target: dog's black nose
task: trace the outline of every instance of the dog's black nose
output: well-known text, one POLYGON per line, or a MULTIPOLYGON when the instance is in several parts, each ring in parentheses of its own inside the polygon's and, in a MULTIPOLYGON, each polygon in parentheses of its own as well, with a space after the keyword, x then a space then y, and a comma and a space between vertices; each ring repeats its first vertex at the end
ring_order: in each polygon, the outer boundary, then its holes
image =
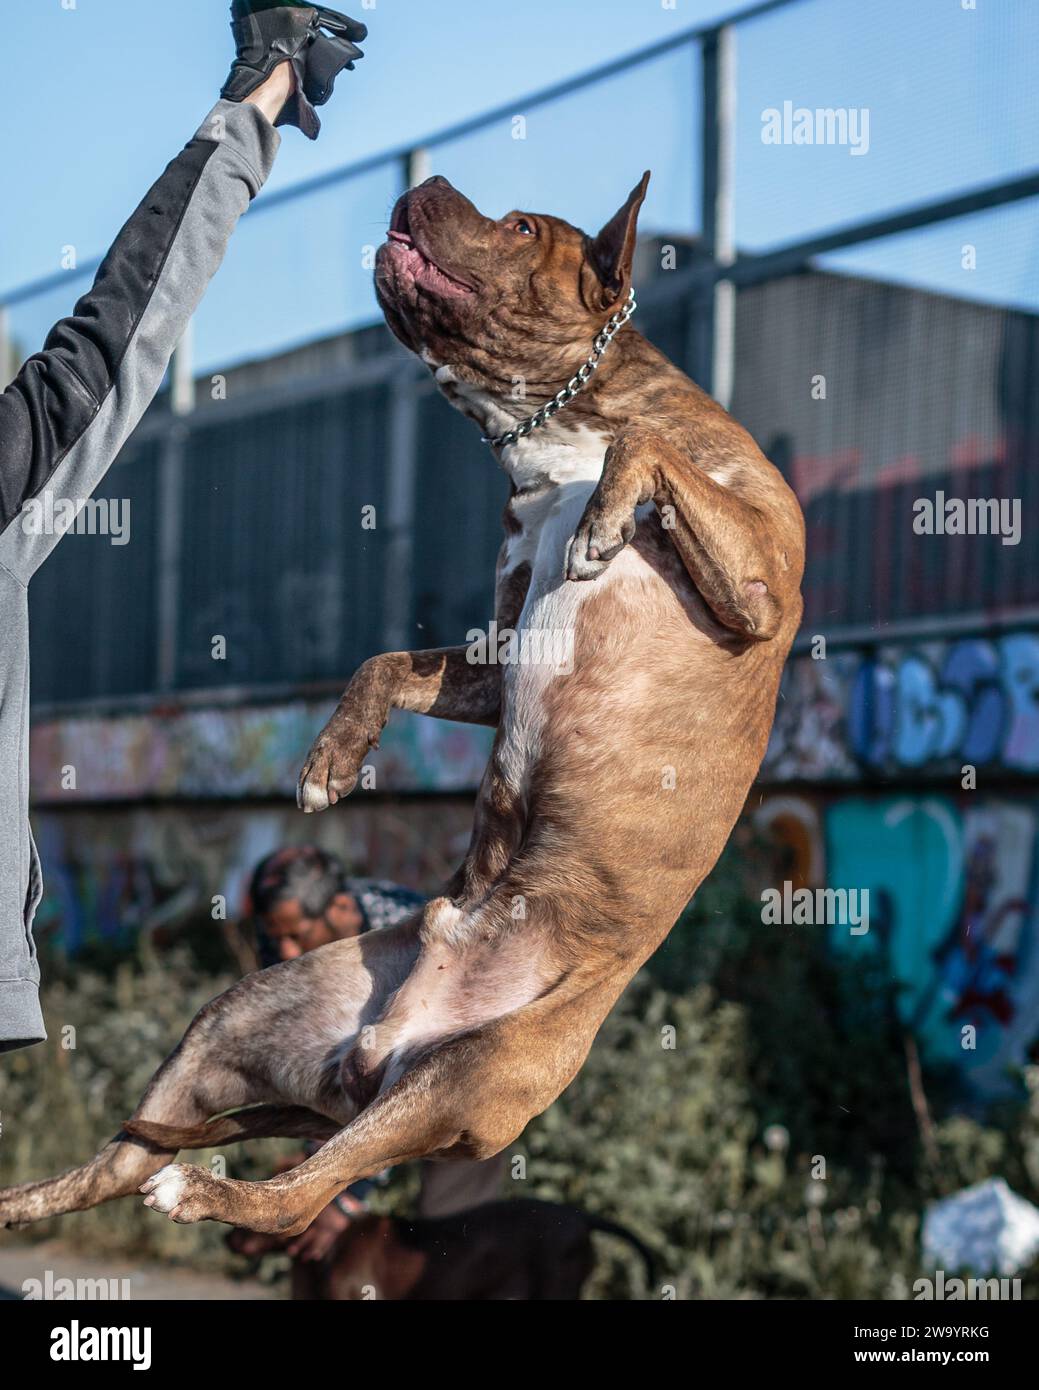
POLYGON ((423 182, 419 187, 426 188, 437 186, 441 186, 452 187, 449 180, 445 177, 441 175, 434 175, 423 182))

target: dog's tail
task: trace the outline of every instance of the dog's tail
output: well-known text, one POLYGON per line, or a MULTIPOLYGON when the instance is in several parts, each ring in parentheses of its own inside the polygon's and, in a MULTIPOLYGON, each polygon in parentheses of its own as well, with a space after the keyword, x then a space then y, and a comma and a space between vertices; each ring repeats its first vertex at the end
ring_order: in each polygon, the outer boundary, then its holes
POLYGON ((172 1126, 150 1121, 131 1119, 123 1125, 124 1133, 174 1152, 184 1149, 198 1149, 254 1138, 309 1138, 325 1140, 333 1136, 341 1127, 332 1120, 304 1106, 274 1105, 256 1105, 191 1126, 172 1126))
POLYGON ((653 1289, 657 1283, 658 1257, 642 1240, 626 1227, 607 1218, 585 1213, 590 1230, 614 1236, 632 1246, 642 1259, 648 1288, 653 1289))

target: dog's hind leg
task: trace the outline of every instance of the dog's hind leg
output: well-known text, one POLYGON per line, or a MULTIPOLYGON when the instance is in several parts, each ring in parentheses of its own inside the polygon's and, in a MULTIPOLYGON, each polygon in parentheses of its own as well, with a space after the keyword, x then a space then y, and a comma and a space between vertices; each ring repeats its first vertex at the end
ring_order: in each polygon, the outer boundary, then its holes
POLYGON ((197 1019, 183 1040, 154 1076, 134 1116, 141 1120, 140 1131, 134 1134, 132 1120, 87 1163, 54 1177, 0 1190, 0 1227, 19 1226, 69 1212, 86 1209, 134 1192, 143 1180, 162 1166, 179 1148, 174 1127, 202 1126, 214 1110, 206 1104, 206 1097, 228 1090, 226 1106, 247 1098, 235 1095, 234 1079, 215 1057, 204 1059, 205 1050, 194 1043, 197 1019), (202 1061, 208 1060, 205 1090, 200 1094, 192 1083, 202 1061), (145 1115, 158 1121, 149 1133, 145 1115), (162 1136, 162 1130, 169 1130, 170 1143, 162 1136))
POLYGON ((258 1183, 219 1177, 200 1166, 170 1164, 142 1185, 149 1205, 180 1222, 216 1220, 257 1231, 290 1235, 300 1233, 338 1192, 355 1180, 422 1156, 487 1158, 500 1151, 520 1134, 531 1117, 547 1107, 577 1071, 613 998, 575 985, 565 1000, 547 996, 513 1013, 421 1051, 398 1079, 312 1157, 289 1172, 258 1183))
POLYGON ((327 1140, 341 1128, 336 1122, 302 1106, 260 1105, 191 1126, 131 1120, 92 1160, 57 1177, 0 1190, 0 1227, 23 1225, 63 1213, 89 1208, 137 1191, 142 1181, 160 1168, 181 1149, 198 1149, 255 1138, 309 1138, 327 1140))
POLYGON ((339 1073, 336 1052, 364 1021, 366 1008, 378 1013, 388 992, 398 987, 414 955, 413 930, 402 925, 353 942, 334 943, 297 960, 247 977, 202 1008, 179 1045, 159 1068, 129 1122, 91 1161, 58 1177, 0 1190, 0 1226, 20 1225, 96 1205, 132 1193, 182 1147, 203 1147, 263 1136, 329 1138, 357 1109, 328 1078, 339 1073), (279 1046, 279 1039, 294 1038, 295 1046, 279 1046))
MULTIPOLYGON (((211 1111, 202 1096, 195 1094, 190 1081, 196 1062, 203 1060, 198 1049, 191 1045, 192 1029, 182 1043, 160 1068, 148 1088, 135 1116, 162 1116, 162 1121, 132 1120, 88 1162, 61 1175, 0 1190, 0 1228, 23 1225, 68 1212, 83 1210, 135 1192, 146 1177, 158 1170, 180 1149, 183 1138, 209 1130, 209 1143, 232 1138, 229 1124, 206 1125, 211 1111)), ((241 1102, 234 1079, 212 1056, 208 1060, 205 1095, 218 1094, 225 1082, 228 1103, 241 1102)))
POLYGON ((212 1119, 200 1119, 195 1125, 132 1119, 92 1160, 57 1177, 0 1190, 0 1227, 23 1225, 63 1213, 89 1208, 137 1191, 142 1181, 162 1167, 179 1150, 204 1148, 256 1138, 293 1137, 327 1140, 339 1131, 338 1123, 303 1106, 261 1104, 212 1119))
POLYGON ((174 1164, 163 1168, 141 1186, 148 1204, 178 1222, 217 1220, 255 1231, 292 1235, 306 1229, 319 1211, 353 1180, 430 1153, 455 1149, 461 1155, 465 1129, 456 1117, 452 1100, 467 1083, 463 1075, 448 1077, 443 1054, 453 1046, 447 1043, 403 1076, 312 1157, 290 1172, 261 1182, 247 1182, 217 1177, 201 1166, 174 1164))
POLYGON ((131 1138, 125 1131, 121 1131, 87 1163, 58 1176, 0 1190, 0 1229, 17 1227, 68 1212, 82 1210, 131 1193, 146 1176, 160 1168, 175 1152, 145 1141, 131 1138))

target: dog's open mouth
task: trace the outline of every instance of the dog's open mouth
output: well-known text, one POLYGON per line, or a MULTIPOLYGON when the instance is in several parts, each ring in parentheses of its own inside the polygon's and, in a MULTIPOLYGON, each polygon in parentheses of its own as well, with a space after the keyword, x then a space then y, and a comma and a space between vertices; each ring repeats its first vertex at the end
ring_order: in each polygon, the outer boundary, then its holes
POLYGON ((400 201, 395 209, 385 249, 400 284, 405 288, 413 285, 440 297, 457 297, 474 293, 474 287, 445 270, 430 257, 416 238, 409 210, 407 198, 400 201))

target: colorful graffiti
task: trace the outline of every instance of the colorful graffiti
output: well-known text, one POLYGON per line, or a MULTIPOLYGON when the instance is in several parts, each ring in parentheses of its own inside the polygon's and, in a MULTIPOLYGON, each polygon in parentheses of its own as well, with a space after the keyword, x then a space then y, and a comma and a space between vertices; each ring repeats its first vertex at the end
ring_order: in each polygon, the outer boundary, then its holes
POLYGON ((956 1064, 976 1091, 992 1097, 1012 1090, 1016 1074, 1039 1038, 1039 920, 1035 894, 1038 868, 1036 810, 1025 801, 999 800, 964 806, 948 797, 913 797, 875 799, 849 798, 830 805, 825 816, 827 884, 870 890, 871 933, 858 940, 836 931, 833 942, 839 950, 882 950, 899 989, 899 1011, 930 1061, 956 1064))
POLYGON ((172 935, 190 923, 211 923, 215 896, 223 898, 229 918, 240 912, 251 868, 267 853, 282 844, 313 843, 337 854, 352 873, 390 878, 427 892, 439 887, 462 859, 471 829, 472 808, 470 798, 439 798, 406 806, 361 796, 325 816, 303 818, 293 805, 261 805, 42 810, 32 816, 44 871, 44 898, 36 917, 36 936, 47 937, 72 954, 90 944, 126 945, 142 932, 172 935))
POLYGON ((869 891, 869 933, 853 937, 844 926, 831 929, 833 949, 845 953, 879 952, 895 988, 899 1015, 930 1063, 954 1065, 972 1094, 990 1100, 1016 1092, 1022 1067, 1039 1049, 1039 805, 1026 797, 972 800, 974 794, 823 798, 785 795, 767 796, 753 814, 755 830, 768 836, 779 852, 778 871, 796 886, 821 886, 869 891))
MULTIPOLYGON (((331 712, 331 704, 299 701, 271 706, 164 711, 110 718, 73 718, 34 725, 31 736, 32 796, 39 805, 151 798, 236 799, 244 797, 275 797, 293 800, 300 766, 313 738, 331 712), (75 770, 75 788, 69 788, 68 768, 75 770)), ((477 787, 490 751, 492 730, 394 713, 369 761, 375 775, 374 790, 391 792, 468 791, 477 787)))
POLYGON ((948 774, 967 764, 1024 773, 1039 771, 1039 633, 1021 632, 990 640, 964 640, 909 646, 885 645, 867 653, 844 651, 818 661, 801 655, 789 663, 763 773, 767 780, 852 780, 865 769, 876 772, 923 771, 948 774))
POLYGON ((804 797, 776 795, 763 801, 752 815, 753 828, 777 850, 776 860, 777 876, 790 882, 793 889, 812 888, 826 884, 825 855, 820 811, 804 797))
MULTIPOLYGON (((962 765, 1026 776, 1039 772, 1039 633, 1020 631, 988 640, 939 641, 836 651, 823 660, 797 656, 786 673, 762 780, 773 787, 753 816, 783 850, 784 876, 796 884, 870 891, 870 930, 865 936, 833 935, 837 949, 881 951, 897 989, 900 1015, 931 1062, 955 1063, 977 1095, 1009 1094, 1022 1063, 1039 1047, 1039 802, 1008 794, 997 800, 959 789, 962 765), (912 793, 868 797, 850 790, 866 774, 918 782, 912 793), (811 797, 778 783, 812 782, 811 797), (943 789, 928 795, 926 781, 939 778, 943 789)), ((47 890, 37 921, 73 950, 91 940, 115 942, 208 912, 217 893, 235 910, 250 866, 275 844, 311 838, 343 854, 351 868, 429 887, 443 882, 465 850, 474 791, 489 754, 491 731, 397 714, 372 759, 378 792, 454 792, 455 798, 400 805, 362 791, 330 817, 303 820, 292 799, 300 759, 330 710, 326 703, 300 701, 266 707, 184 710, 39 724, 32 731, 33 795, 47 890), (75 768, 75 789, 63 786, 63 773, 75 768)))
MULTIPOLYGON (((966 764, 1021 773, 1039 772, 1039 633, 1019 632, 991 640, 967 640, 837 651, 820 660, 798 655, 789 664, 780 694, 774 730, 762 771, 762 781, 852 782, 870 773, 920 772, 948 777, 966 764)), ((181 798, 293 797, 299 766, 313 737, 330 713, 330 702, 296 701, 274 705, 165 710, 107 718, 76 718, 38 723, 32 730, 32 795, 39 804, 181 798), (69 767, 75 769, 75 788, 66 786, 69 767)), ((478 786, 490 750, 491 730, 395 713, 370 761, 379 792, 472 791, 478 786)))
POLYGON ((762 769, 762 779, 771 782, 803 780, 823 781, 833 778, 851 779, 857 772, 856 762, 846 742, 848 693, 861 660, 857 653, 837 653, 825 660, 796 657, 789 662, 780 691, 773 731, 762 769))
MULTIPOLYGON (((898 989, 899 1012, 930 1062, 954 1063, 977 1094, 994 1098, 1012 1091, 1016 1073, 1039 1040, 1039 805, 1022 798, 979 799, 935 795, 811 797, 782 794, 767 796, 753 814, 754 826, 777 843, 781 876, 798 886, 823 886, 869 891, 870 932, 860 937, 834 929, 833 947, 846 952, 879 951, 898 989), (973 1049, 962 1046, 966 1026, 973 1028, 973 1049)), ((193 922, 210 921, 214 896, 222 896, 232 917, 240 908, 250 867, 277 844, 311 841, 339 853, 352 871, 390 877, 431 892, 446 879, 465 851, 473 812, 468 796, 398 802, 360 795, 329 815, 304 819, 291 804, 42 809, 33 818, 44 866, 45 892, 36 927, 73 953, 89 943, 126 944, 138 933, 174 933, 193 922)))

